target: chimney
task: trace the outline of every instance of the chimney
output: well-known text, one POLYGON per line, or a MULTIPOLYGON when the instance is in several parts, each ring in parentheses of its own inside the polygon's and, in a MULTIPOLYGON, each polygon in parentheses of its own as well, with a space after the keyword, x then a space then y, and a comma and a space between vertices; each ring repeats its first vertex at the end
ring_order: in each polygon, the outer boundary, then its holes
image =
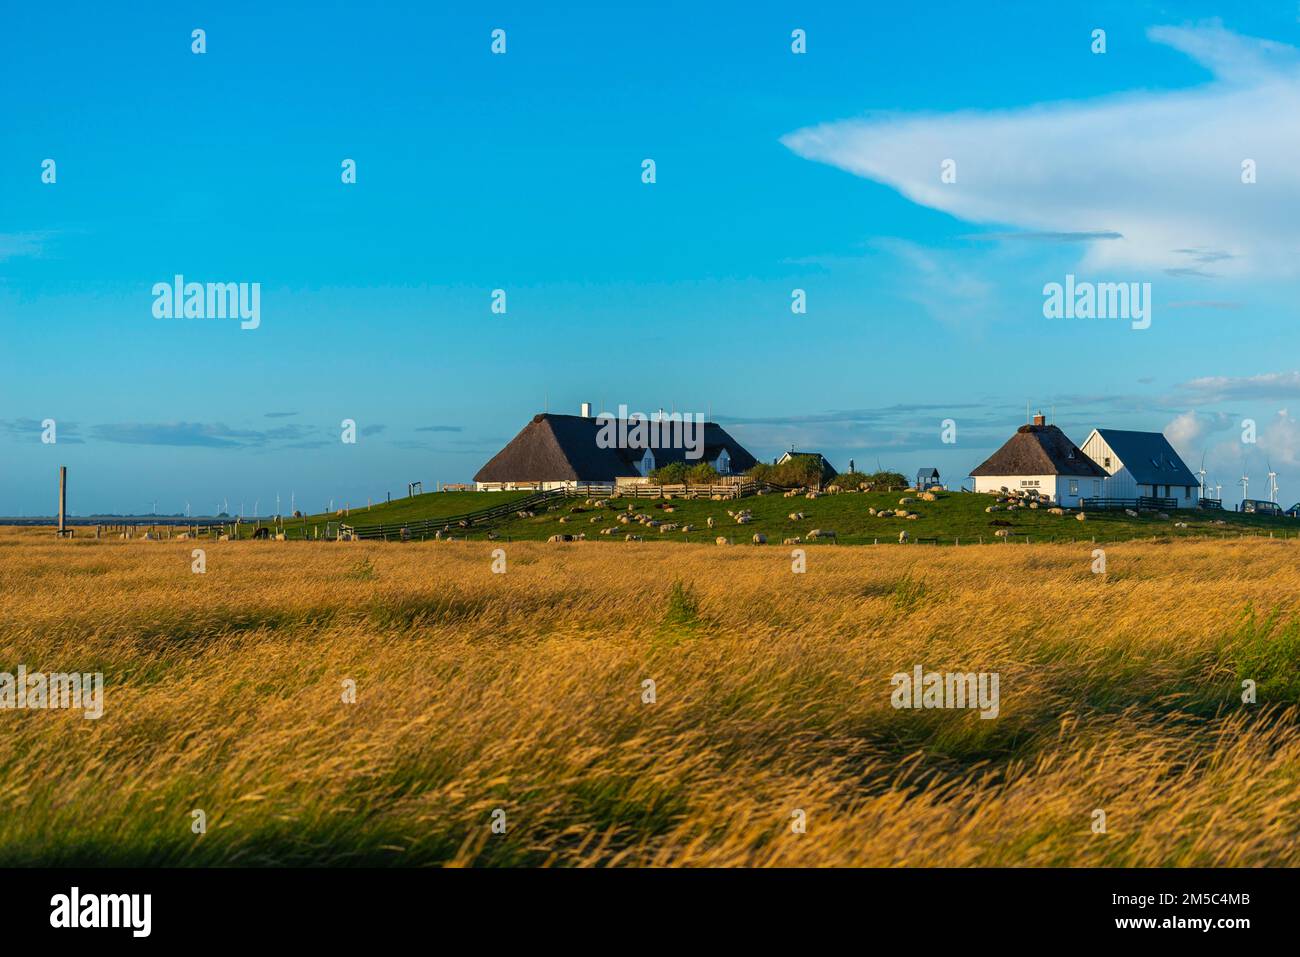
POLYGON ((591 418, 591 403, 587 402, 582 402, 580 408, 580 415, 584 418, 591 418))
POLYGON ((1043 426, 1045 423, 1045 416, 1040 412, 1035 414, 1033 418, 1033 425, 1038 426, 1043 426))

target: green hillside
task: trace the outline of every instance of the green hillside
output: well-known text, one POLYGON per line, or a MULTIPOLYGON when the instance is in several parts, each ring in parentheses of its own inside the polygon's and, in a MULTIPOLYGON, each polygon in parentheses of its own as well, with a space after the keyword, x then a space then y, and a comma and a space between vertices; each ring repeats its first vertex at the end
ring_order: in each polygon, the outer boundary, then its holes
MULTIPOLYGON (((902 497, 916 494, 879 492, 784 498, 779 492, 729 501, 629 499, 609 499, 607 507, 595 508, 580 497, 556 501, 550 510, 529 518, 511 518, 490 528, 453 529, 456 538, 487 539, 490 532, 502 540, 543 540, 555 534, 585 534, 589 540, 622 541, 629 532, 650 539, 702 542, 724 535, 737 544, 750 542, 755 532, 765 535, 770 543, 780 544, 784 538, 805 537, 814 528, 834 530, 840 544, 897 543, 900 531, 906 530, 913 541, 931 539, 942 545, 1001 541, 995 531, 1006 528, 1011 541, 1106 542, 1157 536, 1176 537, 1235 536, 1254 534, 1294 537, 1300 532, 1300 520, 1204 510, 1173 511, 1166 520, 1148 512, 1132 518, 1123 512, 1090 512, 1081 523, 1072 512, 1060 517, 1042 508, 985 513, 992 496, 942 492, 937 502, 916 501, 905 507, 919 519, 883 518, 870 515, 868 509, 897 508, 902 497), (661 532, 635 523, 623 526, 615 519, 629 506, 662 522, 696 525, 692 532, 661 532), (726 512, 747 509, 753 513, 753 522, 739 526, 726 512), (597 534, 610 526, 619 529, 612 537, 597 534), (806 518, 792 521, 788 514, 801 511, 806 518), (715 529, 706 528, 709 516, 715 519, 715 529)), ((530 493, 442 492, 354 511, 347 518, 312 516, 302 522, 309 528, 329 520, 358 526, 399 523, 457 515, 525 497, 530 493)), ((291 524, 290 538, 300 537, 291 524)))

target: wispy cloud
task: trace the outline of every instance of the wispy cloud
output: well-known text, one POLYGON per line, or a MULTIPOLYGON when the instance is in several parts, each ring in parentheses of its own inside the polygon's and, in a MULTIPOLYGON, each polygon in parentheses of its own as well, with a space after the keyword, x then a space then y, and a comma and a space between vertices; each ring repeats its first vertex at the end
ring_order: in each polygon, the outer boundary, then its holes
MULTIPOLYGON (((0 432, 20 438, 40 441, 45 429, 41 420, 29 418, 0 419, 0 432)), ((55 420, 55 435, 56 443, 71 444, 84 444, 84 439, 80 436, 78 422, 55 420)))
POLYGON ((964 235, 958 238, 979 241, 1017 241, 1047 243, 1079 243, 1122 239, 1124 235, 1115 231, 1078 231, 1072 232, 1024 231, 1022 232, 989 232, 964 235))
POLYGON ((265 418, 279 418, 290 417, 298 415, 298 412, 282 411, 277 411, 275 412, 269 412, 265 413, 265 418))
POLYGON ((235 429, 221 423, 203 423, 178 422, 174 423, 115 423, 92 426, 90 436, 97 440, 122 444, 184 447, 229 448, 263 446, 272 442, 302 440, 310 431, 300 426, 286 426, 269 430, 235 429))
POLYGON ((1300 397, 1300 371, 1290 371, 1261 374, 1247 377, 1235 377, 1219 376, 1197 378, 1180 384, 1176 391, 1190 404, 1196 405, 1228 400, 1291 399, 1300 397))
POLYGON ((431 426, 416 427, 415 432, 461 432, 464 430, 462 426, 442 425, 429 425, 431 426))
POLYGON ((916 202, 973 223, 1015 228, 1059 240, 1108 228, 1084 244, 1084 266, 1188 269, 1187 250, 1198 256, 1212 250, 1225 275, 1255 273, 1291 276, 1300 268, 1293 252, 1300 238, 1300 179, 1291 174, 1300 151, 1300 124, 1278 121, 1300 113, 1300 52, 1286 44, 1236 35, 1216 21, 1188 27, 1152 27, 1149 40, 1174 48, 1208 67, 1215 79, 1206 85, 1182 91, 1139 91, 1085 101, 1047 104, 997 112, 967 112, 920 116, 879 115, 804 128, 783 136, 782 143, 799 155, 890 186, 916 202), (1255 160, 1259 183, 1243 185, 1240 168, 1244 159, 1255 160), (948 158, 957 162, 957 182, 941 183, 940 164, 948 158))
POLYGON ((0 261, 21 257, 34 257, 39 256, 43 253, 48 239, 54 234, 49 231, 33 231, 14 233, 0 233, 0 261))

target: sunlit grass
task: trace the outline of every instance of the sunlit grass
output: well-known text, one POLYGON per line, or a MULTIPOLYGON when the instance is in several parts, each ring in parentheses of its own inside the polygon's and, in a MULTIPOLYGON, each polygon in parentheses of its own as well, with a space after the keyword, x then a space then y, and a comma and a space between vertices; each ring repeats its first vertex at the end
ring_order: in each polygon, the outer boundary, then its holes
POLYGON ((1293 865, 1300 863, 1299 544, 1264 540, 1108 545, 1106 575, 1092 575, 1092 545, 809 549, 807 573, 792 574, 790 548, 507 543, 507 573, 492 573, 492 543, 206 543, 207 574, 191 573, 191 542, 57 541, 47 532, 0 530, 0 670, 103 671, 106 714, 96 722, 69 711, 0 711, 0 864, 803 865, 1293 865), (934 671, 998 671, 1001 715, 892 709, 889 677, 919 664, 934 671), (1105 809, 1109 833, 1092 834, 1092 811, 1105 809), (793 810, 807 812, 807 834, 790 832, 793 810), (1257 682, 1258 704, 1241 703, 1245 679, 1257 682), (192 833, 193 809, 206 812, 207 834, 192 833), (506 834, 491 832, 493 810, 506 812, 506 834), (357 703, 343 703, 344 679, 356 681, 357 703), (655 704, 642 703, 644 680, 654 680, 655 704))

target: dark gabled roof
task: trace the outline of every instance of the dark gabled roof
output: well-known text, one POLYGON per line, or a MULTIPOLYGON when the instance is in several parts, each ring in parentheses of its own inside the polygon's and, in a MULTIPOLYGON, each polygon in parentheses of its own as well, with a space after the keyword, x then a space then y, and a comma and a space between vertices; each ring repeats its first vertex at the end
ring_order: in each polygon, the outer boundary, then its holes
POLYGON ((1199 486, 1199 481, 1183 462, 1163 434, 1111 429, 1097 429, 1098 433, 1139 484, 1157 484, 1191 486, 1199 486))
POLYGON ((935 478, 939 477, 939 472, 937 468, 931 467, 919 469, 917 474, 920 479, 922 477, 927 478, 935 478))
MULTIPOLYGON (((513 440, 478 471, 474 480, 479 482, 611 481, 618 477, 639 475, 635 465, 643 456, 643 449, 602 448, 597 441, 598 434, 607 420, 570 415, 540 414, 535 416, 513 440)), ((755 464, 755 459, 716 423, 704 423, 703 443, 708 462, 716 458, 716 451, 710 458, 708 450, 726 448, 730 456, 732 472, 745 472, 755 464)), ((687 449, 652 448, 656 467, 680 460, 690 465, 706 459, 687 459, 687 449)))
POLYGON ((1055 425, 1024 425, 992 456, 970 473, 972 477, 1014 475, 1060 475, 1103 478, 1108 474, 1085 454, 1055 425))

